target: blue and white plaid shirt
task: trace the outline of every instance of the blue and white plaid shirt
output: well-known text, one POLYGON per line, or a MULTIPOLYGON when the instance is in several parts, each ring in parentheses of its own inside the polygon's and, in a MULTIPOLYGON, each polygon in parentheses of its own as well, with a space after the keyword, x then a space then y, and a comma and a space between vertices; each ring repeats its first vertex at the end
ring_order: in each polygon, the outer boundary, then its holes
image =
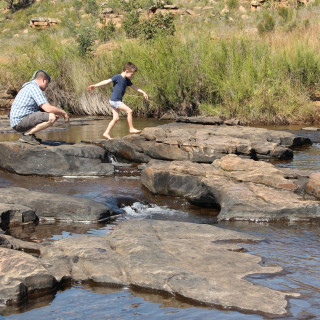
POLYGON ((40 105, 48 102, 43 92, 35 80, 33 80, 24 84, 15 99, 12 105, 10 113, 10 124, 12 128, 16 126, 22 119, 24 117, 29 114, 36 112, 40 110, 40 105))

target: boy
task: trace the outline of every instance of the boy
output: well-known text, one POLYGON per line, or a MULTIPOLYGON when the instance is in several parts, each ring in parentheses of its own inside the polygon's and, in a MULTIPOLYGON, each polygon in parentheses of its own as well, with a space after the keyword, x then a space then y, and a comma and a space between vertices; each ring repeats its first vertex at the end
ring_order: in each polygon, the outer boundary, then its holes
POLYGON ((137 71, 137 67, 133 63, 129 62, 125 64, 125 65, 121 74, 117 74, 110 79, 105 80, 93 85, 88 86, 88 90, 92 90, 100 86, 106 85, 113 82, 113 90, 109 102, 112 109, 113 115, 113 120, 109 123, 107 128, 103 135, 108 140, 112 139, 110 133, 115 124, 119 119, 119 112, 124 110, 127 114, 127 119, 130 133, 138 133, 142 130, 138 130, 133 127, 132 114, 132 110, 126 105, 122 101, 127 85, 133 89, 138 92, 143 94, 145 99, 148 100, 148 96, 147 93, 132 84, 131 79, 137 71))

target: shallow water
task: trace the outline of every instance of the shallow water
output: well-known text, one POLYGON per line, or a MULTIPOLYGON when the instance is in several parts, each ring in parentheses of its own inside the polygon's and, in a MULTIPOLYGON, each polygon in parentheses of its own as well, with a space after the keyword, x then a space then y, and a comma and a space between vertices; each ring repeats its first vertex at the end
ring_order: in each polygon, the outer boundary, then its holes
MULTIPOLYGON (((320 258, 319 247, 320 241, 319 222, 309 223, 260 223, 238 222, 216 222, 217 211, 192 206, 181 199, 154 196, 140 184, 135 168, 128 168, 123 172, 119 172, 113 177, 107 177, 86 179, 26 177, 0 171, 0 187, 19 186, 35 190, 86 197, 112 205, 120 196, 123 209, 123 213, 109 224, 52 224, 26 225, 9 229, 7 233, 22 239, 48 244, 59 239, 86 234, 97 236, 109 233, 117 223, 124 219, 155 219, 185 221, 196 223, 214 224, 220 227, 257 235, 266 239, 259 243, 242 244, 248 252, 262 257, 262 263, 267 266, 281 266, 285 269, 282 274, 271 277, 258 276, 250 277, 250 281, 287 292, 297 292, 301 294, 301 298, 289 299, 289 314, 284 319, 320 319, 320 258)), ((32 301, 18 309, 7 309, 0 315, 0 319, 121 319, 267 319, 261 315, 247 314, 232 310, 221 310, 217 308, 205 308, 180 301, 171 296, 166 296, 138 291, 127 288, 104 288, 80 284, 74 284, 69 288, 59 291, 54 295, 32 301)), ((311 147, 294 151, 294 160, 276 165, 295 168, 318 171, 320 167, 319 157, 320 153, 319 134, 315 132, 301 132, 299 127, 279 128, 286 129, 309 136, 314 143, 311 147)), ((106 126, 107 120, 91 120, 87 125, 70 127, 66 130, 39 134, 42 139, 63 140, 70 142, 100 138, 106 126)), ((113 136, 121 136, 127 134, 127 124, 124 118, 116 125, 113 136)), ((135 119, 136 127, 141 129, 147 126, 152 126, 164 123, 155 120, 135 119)), ((18 139, 18 134, 0 134, 0 141, 18 139)))

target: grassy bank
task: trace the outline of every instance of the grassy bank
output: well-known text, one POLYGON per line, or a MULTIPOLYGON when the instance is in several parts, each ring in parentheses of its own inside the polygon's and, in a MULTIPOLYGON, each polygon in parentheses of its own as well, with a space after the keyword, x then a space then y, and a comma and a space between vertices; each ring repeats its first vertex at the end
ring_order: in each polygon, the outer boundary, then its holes
MULTIPOLYGON (((56 104, 79 114, 109 114, 106 102, 111 90, 111 86, 101 88, 93 93, 86 90, 88 85, 106 79, 120 72, 125 61, 132 61, 140 68, 134 79, 135 84, 147 91, 150 96, 150 102, 144 101, 141 95, 137 95, 135 91, 128 89, 124 100, 135 110, 136 115, 158 117, 166 113, 181 115, 215 115, 227 118, 237 117, 252 123, 281 123, 318 122, 319 113, 310 100, 312 93, 320 89, 320 45, 318 39, 320 25, 317 19, 318 5, 309 9, 297 10, 290 9, 286 14, 271 9, 258 13, 251 13, 247 20, 243 20, 237 10, 240 5, 236 2, 231 7, 228 17, 215 18, 211 15, 205 14, 195 17, 174 18, 175 30, 173 35, 161 31, 150 39, 141 36, 130 40, 123 29, 116 30, 111 40, 113 49, 94 55, 83 55, 79 50, 79 44, 71 36, 75 29, 70 24, 68 28, 62 24, 55 29, 41 30, 32 30, 28 35, 27 39, 22 37, 15 43, 14 50, 8 50, 11 60, 10 64, 2 63, 0 80, 3 86, 19 87, 25 80, 29 79, 35 69, 44 68, 52 74, 54 81, 48 95, 56 104), (268 23, 270 16, 276 24, 269 30, 268 23)), ((81 28, 87 28, 87 32, 99 32, 90 26, 91 15, 82 21, 81 28)), ((77 21, 77 15, 71 10, 66 16, 77 21)), ((95 49, 102 41, 95 40, 90 48, 95 49)), ((221 5, 214 10, 221 10, 221 5)))

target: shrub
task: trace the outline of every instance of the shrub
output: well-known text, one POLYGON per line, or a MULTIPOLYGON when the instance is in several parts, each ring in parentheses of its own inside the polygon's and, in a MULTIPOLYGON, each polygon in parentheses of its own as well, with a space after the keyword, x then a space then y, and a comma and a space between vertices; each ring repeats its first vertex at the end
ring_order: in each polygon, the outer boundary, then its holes
POLYGON ((98 34, 100 41, 104 42, 108 41, 113 38, 116 28, 115 29, 115 24, 111 21, 108 22, 108 23, 101 28, 99 29, 98 34))
POLYGON ((79 55, 83 57, 90 56, 93 50, 93 45, 96 38, 96 32, 94 28, 92 27, 86 26, 82 26, 77 30, 76 31, 77 35, 76 36, 76 41, 78 44, 79 55))
POLYGON ((147 40, 154 38, 157 34, 173 35, 175 31, 174 20, 174 16, 170 13, 168 14, 155 14, 152 18, 145 20, 141 23, 140 30, 141 37, 147 40))
POLYGON ((127 37, 132 38, 136 38, 139 34, 139 30, 140 26, 139 23, 140 23, 139 18, 139 12, 137 11, 132 11, 130 12, 125 14, 125 18, 122 26, 126 33, 127 37))
POLYGON ((94 16, 97 16, 99 12, 99 7, 96 1, 97 0, 86 0, 85 2, 85 6, 84 8, 86 13, 91 14, 94 16))
POLYGON ((258 25, 258 30, 259 34, 264 34, 264 33, 273 31, 275 26, 275 21, 273 17, 268 13, 264 12, 262 19, 258 25))

